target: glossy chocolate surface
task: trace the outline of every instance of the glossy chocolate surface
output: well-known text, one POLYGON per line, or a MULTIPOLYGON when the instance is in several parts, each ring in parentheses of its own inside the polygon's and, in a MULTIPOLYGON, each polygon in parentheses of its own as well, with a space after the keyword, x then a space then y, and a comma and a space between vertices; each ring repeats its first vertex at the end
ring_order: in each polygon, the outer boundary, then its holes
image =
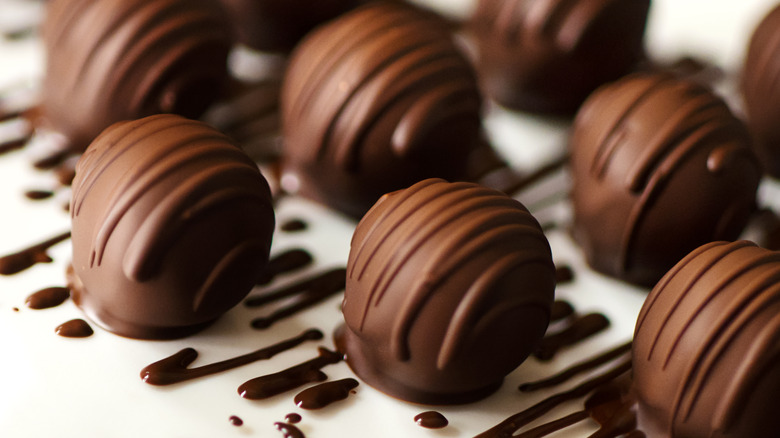
POLYGON ((780 288, 780 253, 760 248, 748 241, 714 242, 697 248, 670 270, 649 295, 637 321, 633 351, 634 390, 637 396, 639 425, 649 438, 736 438, 770 436, 780 429, 780 419, 776 412, 780 381, 780 288))
POLYGON ((650 0, 581 0, 569 1, 547 0, 479 0, 470 25, 478 50, 477 66, 487 94, 501 104, 511 108, 529 111, 555 113, 574 113, 583 100, 598 86, 616 79, 630 72, 644 56, 643 38, 650 0))
POLYGON ((363 381, 393 396, 409 401, 430 404, 465 403, 488 395, 500 385, 505 375, 517 367, 539 344, 549 322, 555 284, 555 272, 548 243, 538 223, 522 204, 499 192, 470 183, 450 183, 437 179, 429 179, 383 197, 358 224, 351 243, 343 309, 345 324, 337 342, 344 351, 349 365, 363 381))
POLYGON ((158 113, 175 113, 194 118, 200 115, 219 93, 227 79, 227 55, 233 41, 224 11, 210 0, 54 0, 47 2, 42 34, 46 55, 46 66, 43 84, 43 121, 67 137, 73 149, 81 151, 104 129, 115 122, 134 119, 158 113))
POLYGON ((736 239, 753 211, 762 170, 751 148, 751 140, 743 123, 734 116, 724 102, 709 89, 695 83, 662 74, 640 74, 626 78, 601 88, 588 98, 576 117, 570 138, 571 167, 572 173, 573 235, 591 266, 601 272, 636 284, 652 287, 676 262, 698 246, 711 241, 736 239))
POLYGON ((73 245, 73 300, 92 318, 109 330, 125 336, 141 338, 166 338, 184 335, 209 323, 244 298, 254 285, 268 259, 274 225, 274 216, 268 184, 253 162, 225 136, 205 124, 173 115, 157 115, 134 121, 117 123, 106 130, 91 144, 77 165, 71 209, 73 245))
POLYGON ((769 174, 776 178, 780 178, 780 108, 780 4, 770 11, 757 26, 750 40, 742 72, 741 85, 748 125, 756 140, 756 151, 769 174))
POLYGON ((475 76, 469 63, 456 46, 445 22, 438 16, 401 3, 376 2, 344 15, 310 34, 294 52, 283 86, 281 100, 284 141, 282 186, 287 191, 300 193, 357 218, 361 217, 383 194, 406 187, 428 177, 462 180, 466 178, 469 154, 477 148, 480 129, 480 97, 475 76))
POLYGON ((334 18, 359 4, 359 0, 220 0, 227 8, 233 21, 238 40, 242 43, 257 50, 275 52, 288 52, 309 32, 316 26, 334 18))

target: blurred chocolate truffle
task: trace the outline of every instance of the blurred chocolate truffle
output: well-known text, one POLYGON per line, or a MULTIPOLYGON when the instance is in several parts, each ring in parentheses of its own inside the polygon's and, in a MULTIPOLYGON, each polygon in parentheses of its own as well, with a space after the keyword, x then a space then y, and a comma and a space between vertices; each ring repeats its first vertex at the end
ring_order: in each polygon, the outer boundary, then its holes
POLYGON ((305 35, 318 25, 334 18, 360 4, 361 0, 220 0, 227 8, 235 25, 238 41, 247 46, 260 51, 279 52, 289 52, 301 39, 305 35))
POLYGON ((762 175, 762 169, 752 150, 750 138, 743 123, 734 116, 724 102, 709 89, 694 82, 663 74, 637 74, 602 87, 589 97, 576 116, 570 137, 571 169, 572 173, 573 235, 584 252, 587 262, 598 271, 637 284, 651 287, 679 260, 698 246, 711 241, 737 239, 755 208, 757 188, 762 175))
POLYGON ((106 129, 88 148, 77 164, 71 209, 73 246, 73 300, 93 319, 112 332, 133 338, 170 338, 186 335, 203 327, 239 302, 252 288, 268 258, 275 221, 268 184, 254 163, 227 137, 205 124, 173 115, 156 115, 134 121, 120 122, 106 129))
POLYGON ((780 118, 780 4, 764 17, 755 30, 750 41, 742 72, 741 85, 748 125, 756 140, 755 149, 765 167, 767 173, 776 178, 780 178, 780 118))
POLYGON ((231 33, 224 10, 212 0, 52 0, 47 2, 42 34, 46 57, 45 77, 43 83, 43 118, 50 128, 65 135, 74 150, 81 151, 104 129, 115 122, 133 119, 159 113, 177 113, 191 118, 198 117, 219 94, 228 78, 227 56, 232 43, 231 33))
POLYGON ((548 326, 555 285, 555 271, 548 242, 537 221, 522 204, 500 192, 471 183, 451 183, 438 179, 429 179, 381 198, 359 223, 353 236, 347 267, 347 279, 343 308, 345 325, 337 335, 337 343, 346 355, 348 363, 360 378, 383 392, 407 401, 431 404, 465 403, 487 396, 499 387, 504 376, 516 368, 538 345, 548 326))
POLYGON ((298 192, 357 218, 363 215, 383 194, 406 187, 428 177, 438 177, 454 180, 466 180, 469 155, 479 145, 481 100, 473 70, 454 42, 447 25, 441 17, 402 3, 375 2, 346 14, 308 35, 294 52, 284 81, 281 95, 282 127, 284 141, 282 187, 289 192, 298 192))
POLYGON ((669 271, 648 296, 637 322, 633 346, 633 375, 639 427, 650 438, 736 438, 772 436, 780 429, 780 419, 776 412, 780 383, 780 254, 760 248, 746 241, 732 242, 713 242, 696 249, 669 271))
POLYGON ((502 105, 514 109, 546 113, 573 114, 582 102, 595 88, 629 73, 644 56, 643 40, 650 0, 580 0, 568 1, 546 0, 479 0, 470 22, 470 28, 476 43, 479 72, 486 94, 502 105))

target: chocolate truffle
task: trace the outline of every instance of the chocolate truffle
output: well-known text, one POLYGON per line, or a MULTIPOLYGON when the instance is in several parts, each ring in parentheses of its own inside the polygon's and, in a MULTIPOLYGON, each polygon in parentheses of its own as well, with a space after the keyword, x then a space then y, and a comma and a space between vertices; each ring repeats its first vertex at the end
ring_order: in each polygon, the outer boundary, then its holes
POLYGON ((261 51, 278 52, 288 52, 299 42, 302 37, 318 25, 334 18, 358 5, 360 0, 220 0, 227 8, 235 25, 238 41, 247 46, 261 51))
POLYGON ((555 285, 555 271, 548 242, 537 221, 522 204, 500 192, 472 183, 451 183, 438 179, 427 179, 408 188, 383 196, 358 224, 351 243, 343 309, 345 324, 337 336, 337 343, 357 375, 370 385, 388 394, 407 401, 431 404, 465 403, 488 395, 500 386, 504 376, 517 367, 538 345, 548 326, 555 285))
POLYGON ((481 101, 474 72, 467 60, 458 49, 443 19, 431 13, 401 3, 375 2, 346 14, 308 35, 293 53, 281 93, 282 129, 284 138, 282 187, 287 191, 300 193, 357 218, 361 217, 383 194, 406 187, 426 178, 439 177, 454 180, 466 180, 469 153, 478 147, 481 126, 480 115, 481 101))
POLYGON ((572 178, 573 234, 588 263, 596 270, 636 284, 651 287, 679 260, 698 246, 711 241, 736 239, 746 224, 755 207, 757 188, 762 175, 761 167, 751 148, 751 141, 744 124, 733 115, 725 103, 709 89, 694 82, 663 74, 637 74, 603 87, 590 96, 576 116, 570 137, 571 168, 572 178))
POLYGON ((168 114, 114 124, 103 132, 88 148, 77 164, 71 209, 73 246, 72 298, 91 318, 110 331, 133 338, 168 338, 186 335, 203 327, 243 299, 251 289, 268 259, 274 225, 274 216, 268 184, 254 163, 227 137, 203 123, 168 114))
POLYGON ((745 60, 741 80, 741 86, 748 125, 755 138, 755 150, 765 167, 766 172, 776 178, 780 178, 780 108, 780 4, 767 14, 759 24, 752 35, 745 60))
POLYGON ((772 436, 780 429, 780 418, 776 412, 780 386, 780 253, 760 248, 747 241, 709 243, 695 250, 673 267, 650 293, 640 313, 636 327, 633 348, 633 371, 639 427, 650 438, 736 438, 772 436))
POLYGON ((547 0, 480 0, 477 4, 470 26, 476 44, 480 76, 486 93, 500 104, 513 109, 548 113, 573 114, 585 98, 598 86, 616 79, 630 72, 644 56, 643 39, 650 0, 581 0, 569 1, 547 0))
POLYGON ((47 2, 46 17, 41 32, 47 59, 43 84, 43 122, 66 136, 74 150, 81 151, 104 129, 115 122, 134 119, 158 113, 177 113, 191 118, 198 117, 221 91, 227 78, 227 54, 233 43, 225 12, 211 0, 52 0, 47 2))

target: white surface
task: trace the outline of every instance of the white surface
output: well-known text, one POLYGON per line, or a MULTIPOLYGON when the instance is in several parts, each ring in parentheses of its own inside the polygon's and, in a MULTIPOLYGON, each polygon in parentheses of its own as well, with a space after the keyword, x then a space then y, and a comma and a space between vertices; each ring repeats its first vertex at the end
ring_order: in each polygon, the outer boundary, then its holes
MULTIPOLYGON (((377 437, 467 437, 483 431, 544 397, 548 393, 520 394, 516 384, 548 375, 593 352, 628 340, 645 292, 594 273, 585 266, 578 251, 562 230, 549 233, 556 263, 573 266, 577 282, 560 286, 556 296, 571 301, 579 311, 600 310, 612 319, 611 329, 567 351, 546 365, 530 359, 509 376, 498 392, 482 402, 456 407, 429 407, 404 403, 380 394, 364 384, 346 401, 319 411, 302 411, 293 404, 294 391, 265 401, 251 402, 238 397, 236 388, 247 379, 282 369, 314 356, 317 343, 309 343, 271 359, 211 377, 160 389, 141 382, 139 372, 146 365, 190 346, 201 352, 195 366, 232 357, 271 344, 313 326, 328 334, 340 321, 338 296, 297 317, 280 322, 264 332, 251 329, 248 321, 266 312, 238 306, 203 333, 183 340, 160 342, 138 341, 115 336, 92 324, 97 333, 86 339, 65 339, 54 334, 54 328, 61 323, 84 315, 69 301, 57 308, 35 311, 24 306, 27 295, 44 287, 64 284, 64 268, 69 259, 69 242, 51 249, 55 263, 37 266, 21 274, 0 279, 0 374, 4 380, 0 396, 0 437, 266 437, 281 436, 272 425, 294 411, 304 416, 299 426, 308 438, 377 437), (427 430, 413 424, 415 414, 432 408, 441 411, 451 423, 443 430, 427 430), (227 420, 232 414, 244 419, 244 425, 236 428, 227 420)), ((655 0, 648 29, 648 47, 653 58, 673 59, 684 54, 702 55, 725 67, 732 74, 738 69, 751 28, 773 2, 766 0, 655 0)), ((60 199, 32 203, 22 196, 24 189, 50 186, 50 175, 32 170, 25 150, 0 156, 0 256, 38 242, 70 227, 60 199)), ((302 233, 276 233, 274 252, 304 246, 314 254, 318 264, 307 272, 345 263, 353 224, 305 201, 289 199, 277 210, 277 224, 296 217, 309 218, 310 229, 302 233)), ((532 161, 551 157, 564 146, 566 125, 561 123, 494 109, 485 122, 495 140, 518 167, 533 167, 532 161)), ((40 46, 34 41, 0 41, 0 89, 38 76, 41 66, 40 46)), ((30 1, 0 0, 0 24, 9 21, 10 14, 29 8, 30 1)), ((437 6, 459 14, 471 8, 469 0, 436 1, 437 6)), ((559 437, 583 437, 595 429, 586 423, 555 435, 559 437)), ((344 363, 324 368, 331 380, 353 375, 344 363)), ((565 204, 538 214, 566 217, 565 204)), ((556 418, 575 409, 572 403, 545 418, 556 418)), ((278 279, 278 285, 292 280, 298 273, 278 279)), ((770 197, 778 191, 763 190, 770 197)), ((323 344, 332 345, 328 336, 323 344)))

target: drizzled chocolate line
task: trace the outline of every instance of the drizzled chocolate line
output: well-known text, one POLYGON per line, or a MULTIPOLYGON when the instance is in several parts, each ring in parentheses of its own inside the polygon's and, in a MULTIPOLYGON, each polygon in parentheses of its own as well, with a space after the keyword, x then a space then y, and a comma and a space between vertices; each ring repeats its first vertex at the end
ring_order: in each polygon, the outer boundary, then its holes
POLYGON ((315 305, 319 303, 344 289, 346 280, 346 270, 342 268, 336 268, 317 275, 313 277, 285 288, 259 296, 250 298, 245 301, 245 305, 249 307, 256 307, 285 298, 298 295, 292 304, 277 310, 268 316, 256 318, 251 323, 252 327, 258 329, 264 329, 276 322, 315 305))
POLYGON ((565 347, 573 345, 609 327, 610 323, 604 314, 597 313, 590 313, 577 318, 566 328, 556 333, 546 335, 542 340, 534 355, 537 359, 544 361, 552 359, 559 350, 565 347))
POLYGON ((0 142, 0 154, 2 154, 17 150, 22 148, 26 145, 29 140, 28 136, 16 139, 0 142))
POLYGON ((570 158, 569 154, 565 154, 543 165, 528 174, 523 176, 501 191, 503 191, 510 195, 514 195, 535 183, 563 168, 568 162, 570 158))
POLYGON ((344 379, 322 383, 303 390, 294 397, 295 405, 301 408, 310 410, 323 408, 333 403, 346 399, 355 387, 359 385, 358 381, 352 378, 346 378, 344 379))
POLYGON ((564 370, 557 374, 545 379, 522 384, 517 388, 523 392, 530 392, 554 386, 563 383, 576 376, 584 372, 589 371, 607 363, 629 352, 632 346, 632 342, 627 342, 603 353, 589 360, 578 363, 564 370))
POLYGON ((280 227, 281 230, 285 232, 297 232, 305 230, 308 228, 308 223, 303 220, 298 218, 294 218, 284 222, 280 227))
POLYGON ((70 289, 63 287, 48 287, 35 292, 28 297, 25 302, 28 308, 37 310, 50 308, 58 306, 67 300, 70 295, 70 289))
POLYGON ((547 398, 527 409, 509 417, 497 425, 476 436, 475 438, 511 438, 516 431, 565 402, 582 397, 594 390, 601 387, 627 372, 632 368, 630 359, 622 362, 613 368, 593 378, 588 380, 569 390, 555 394, 547 398))
POLYGON ((301 430, 292 424, 288 423, 280 422, 275 422, 274 425, 282 434, 286 438, 305 438, 305 436, 301 430))
POLYGON ((34 201, 43 200, 48 199, 54 196, 54 191, 42 189, 31 189, 24 192, 24 196, 28 199, 34 201))
POLYGON ((25 270, 39 263, 49 263, 53 261, 46 251, 53 246, 71 237, 70 232, 65 232, 50 239, 17 252, 0 257, 0 275, 12 275, 25 270))
POLYGON ((344 359, 342 354, 319 347, 319 355, 315 358, 279 372, 258 377, 247 381, 238 387, 238 392, 241 397, 253 400, 265 399, 291 390, 312 382, 321 382, 328 378, 321 370, 324 366, 337 363, 344 359))
POLYGON ((575 276, 573 269, 567 265, 561 266, 556 266, 556 282, 558 285, 568 283, 573 281, 575 276))
POLYGON ((183 382, 236 368, 256 361, 269 359, 277 354, 293 348, 308 340, 319 340, 323 338, 323 333, 315 329, 310 329, 297 336, 238 357, 194 368, 187 368, 198 357, 198 352, 192 348, 186 348, 173 355, 145 367, 140 374, 142 381, 154 385, 168 385, 183 382))
POLYGON ((276 276, 302 268, 312 263, 313 259, 310 253, 303 249, 292 249, 277 255, 270 259, 256 283, 260 285, 270 284, 276 276))
POLYGON ((83 338, 91 336, 94 332, 90 325, 82 319, 73 319, 62 324, 55 328, 55 333, 63 337, 76 338, 83 338))
POLYGON ((448 424, 448 420, 440 413, 436 411, 427 411, 416 415, 414 418, 415 423, 422 427, 432 429, 438 429, 446 427, 448 424))
POLYGON ((571 316, 575 314, 575 310, 569 302, 561 300, 555 300, 551 308, 551 322, 555 322, 560 321, 571 316))

